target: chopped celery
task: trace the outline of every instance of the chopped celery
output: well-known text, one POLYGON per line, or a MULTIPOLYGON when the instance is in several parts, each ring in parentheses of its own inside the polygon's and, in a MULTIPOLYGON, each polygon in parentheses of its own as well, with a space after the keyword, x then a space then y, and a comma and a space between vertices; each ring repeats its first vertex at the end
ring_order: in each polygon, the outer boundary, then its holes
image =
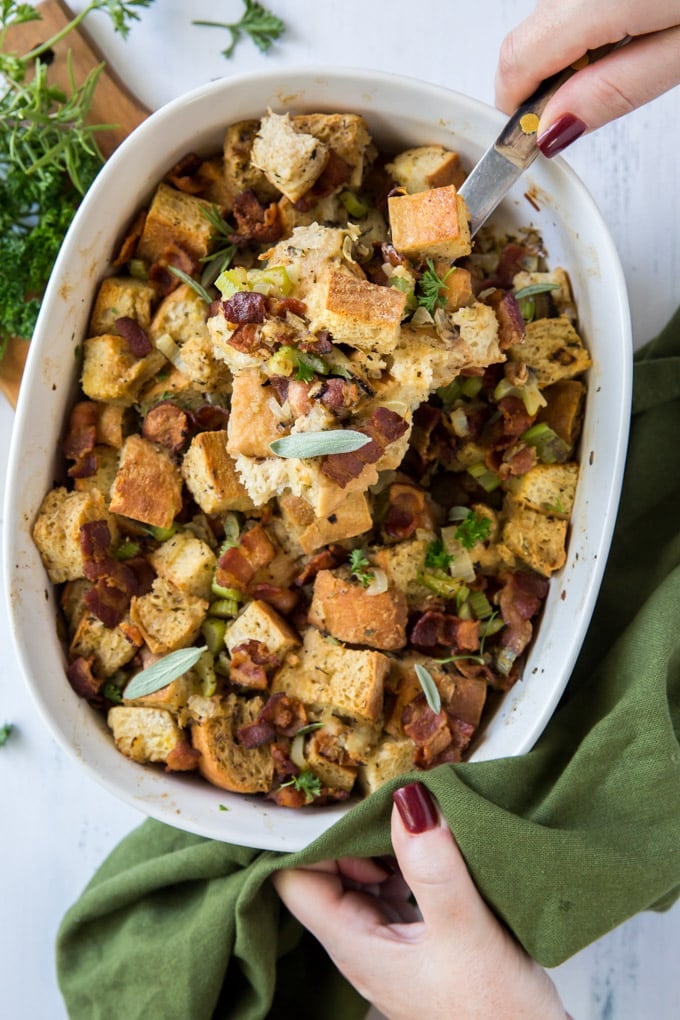
POLYGON ((130 540, 123 540, 116 549, 114 554, 116 559, 120 561, 131 559, 138 555, 141 547, 137 542, 130 540))
POLYGON ((493 613, 492 616, 488 619, 483 620, 480 625, 480 637, 485 639, 499 632, 505 625, 503 618, 493 613))
POLYGON ((546 423, 536 423, 521 435, 520 438, 525 444, 535 447, 538 459, 547 464, 562 463, 570 457, 570 446, 546 423))
POLYGON ((177 526, 174 522, 170 527, 166 528, 154 526, 149 526, 148 531, 154 539, 160 542, 164 542, 173 536, 177 530, 177 526))
POLYGON ((233 296, 236 292, 249 289, 247 270, 243 267, 237 267, 224 270, 215 281, 215 285, 222 295, 222 297, 226 300, 233 296))
POLYGON ((226 598, 217 600, 211 603, 209 607, 209 611, 210 615, 226 619, 237 617, 239 610, 239 600, 226 598))
POLYGON ((216 656, 224 647, 224 641, 226 630, 226 624, 225 619, 216 617, 208 616, 203 623, 201 630, 204 639, 210 653, 216 656))
POLYGON ((236 267, 227 269, 220 274, 215 281, 215 285, 226 301, 239 291, 254 291, 267 295, 274 294, 289 295, 293 288, 293 282, 286 266, 270 266, 262 269, 253 269, 247 270, 243 267, 236 267))
POLYGON ((340 200, 349 215, 357 219, 364 218, 367 214, 369 210, 369 205, 354 192, 348 189, 344 189, 340 194, 340 200))
POLYGON ((532 373, 524 385, 515 385, 505 378, 501 379, 494 390, 493 399, 497 402, 508 396, 514 396, 522 400, 528 415, 535 415, 541 407, 546 406, 547 401, 540 391, 534 376, 532 373))
POLYGON ((454 599, 457 593, 463 582, 458 578, 453 578, 441 571, 427 570, 422 570, 417 576, 417 581, 431 591, 440 596, 449 599, 454 599))
POLYGON ((473 398, 479 394, 483 384, 483 378, 480 376, 465 376, 460 378, 460 386, 462 394, 466 397, 473 398))
POLYGON ((221 599, 229 599, 239 601, 243 598, 242 593, 237 589, 220 585, 216 580, 213 580, 211 587, 212 594, 221 599))
POLYGON ((141 259, 133 258, 129 260, 127 265, 130 276, 136 279, 143 280, 148 280, 147 264, 141 259))
POLYGON ((467 467, 467 471, 487 493, 493 492, 500 484, 500 479, 496 473, 488 469, 482 461, 467 467))
POLYGON ((479 590, 475 590, 470 592, 468 603, 472 613, 475 619, 481 620, 491 616, 494 611, 485 593, 479 590))

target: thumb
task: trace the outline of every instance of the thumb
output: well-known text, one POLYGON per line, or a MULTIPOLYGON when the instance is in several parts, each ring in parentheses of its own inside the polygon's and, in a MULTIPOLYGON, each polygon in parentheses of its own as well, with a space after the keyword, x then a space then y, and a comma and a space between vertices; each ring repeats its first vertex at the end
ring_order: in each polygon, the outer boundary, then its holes
POLYGON ((428 790, 422 783, 417 782, 395 790, 391 829, 393 848, 404 879, 414 895, 429 934, 448 931, 457 923, 465 924, 469 937, 476 931, 482 935, 488 924, 490 912, 478 892, 452 833, 442 818, 428 790))
POLYGON ((656 98, 680 82, 680 65, 677 58, 680 47, 680 25, 638 37, 600 60, 577 71, 552 97, 542 114, 538 128, 538 145, 544 156, 555 156, 586 131, 592 131, 656 98))

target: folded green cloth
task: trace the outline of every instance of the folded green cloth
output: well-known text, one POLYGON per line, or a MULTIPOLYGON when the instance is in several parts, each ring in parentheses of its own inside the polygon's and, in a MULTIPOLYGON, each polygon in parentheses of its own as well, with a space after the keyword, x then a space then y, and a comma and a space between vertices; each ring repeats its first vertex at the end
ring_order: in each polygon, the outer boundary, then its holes
MULTIPOLYGON (((528 950, 544 966, 556 965, 640 910, 668 908, 680 892, 680 442, 680 311, 659 337, 636 357, 633 422, 621 510, 604 582, 589 632, 564 700, 534 750, 516 758, 448 766, 417 775, 436 796, 484 896, 528 950)), ((268 878, 275 869, 334 856, 388 854, 392 783, 362 803, 304 851, 289 856, 250 850, 196 837, 152 821, 145 822, 115 849, 63 920, 57 946, 59 980, 70 1016, 76 1020, 236 1018, 240 1020, 294 1016, 299 1020, 350 1020, 364 1016, 367 1006, 333 969, 316 942, 280 907, 268 878)))

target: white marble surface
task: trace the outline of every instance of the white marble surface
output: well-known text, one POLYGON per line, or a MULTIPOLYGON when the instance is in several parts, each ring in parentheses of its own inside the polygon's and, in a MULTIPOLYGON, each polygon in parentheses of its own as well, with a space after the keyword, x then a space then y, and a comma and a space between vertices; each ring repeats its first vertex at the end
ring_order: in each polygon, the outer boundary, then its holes
MULTIPOLYGON (((227 34, 190 25, 191 19, 236 20, 241 10, 240 0, 155 0, 125 44, 113 36, 103 15, 92 17, 89 30, 132 90, 152 109, 206 80, 246 70, 309 64, 373 67, 426 79, 492 102, 494 66, 501 38, 534 5, 528 0, 502 0, 462 5, 440 0, 422 0, 417 6, 398 0, 385 4, 372 0, 269 0, 272 7, 289 24, 285 39, 264 57, 246 40, 229 63, 219 55, 227 34)), ((93 783, 52 740, 26 692, 14 654, 5 611, 0 616, 0 723, 11 721, 16 729, 0 754, 0 1015, 15 1020, 59 1020, 66 1015, 56 984, 53 957, 55 931, 63 914, 111 848, 143 818, 93 783)), ((680 190, 676 184, 680 90, 676 90, 636 113, 576 143, 567 158, 588 186, 607 219, 622 259, 629 288, 636 343, 654 336, 680 302, 680 190)), ((665 915, 645 914, 633 919, 557 969, 554 975, 567 1008, 577 1020, 673 1020, 680 1015, 680 978, 679 973, 680 905, 665 915)), ((13 414, 5 404, 0 405, 0 481, 3 487, 13 414)))

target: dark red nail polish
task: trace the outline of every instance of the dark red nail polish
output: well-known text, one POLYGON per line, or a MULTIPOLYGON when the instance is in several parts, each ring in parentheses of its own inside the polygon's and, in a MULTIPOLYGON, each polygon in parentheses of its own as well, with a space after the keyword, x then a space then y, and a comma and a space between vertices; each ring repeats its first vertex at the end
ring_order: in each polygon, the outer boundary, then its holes
POLYGON ((542 154, 550 159, 562 151, 584 133, 586 126, 584 122, 574 115, 567 113, 562 116, 537 138, 537 144, 542 154))
POLYGON ((422 783, 416 782, 396 790, 392 796, 406 829, 413 834, 419 834, 437 826, 439 820, 437 809, 428 790, 422 783))

